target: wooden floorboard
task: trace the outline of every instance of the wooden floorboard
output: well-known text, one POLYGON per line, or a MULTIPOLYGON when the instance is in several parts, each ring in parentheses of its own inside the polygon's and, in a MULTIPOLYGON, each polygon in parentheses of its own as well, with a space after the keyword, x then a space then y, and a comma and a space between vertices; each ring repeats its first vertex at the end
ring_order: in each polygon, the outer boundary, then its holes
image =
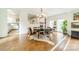
MULTIPOLYGON (((54 48, 56 44, 60 42, 66 35, 61 34, 63 33, 53 32, 53 36, 50 38, 53 38, 48 40, 48 38, 46 39, 43 38, 44 40, 49 41, 55 44, 53 45, 52 45, 47 42, 41 41, 37 41, 40 39, 34 40, 32 40, 28 38, 26 38, 26 34, 19 35, 17 34, 12 34, 7 37, 3 38, 0 39, 0 51, 49 51, 53 48, 54 48), (21 36, 23 37, 20 37, 21 36)), ((71 36, 67 36, 66 39, 61 42, 61 45, 60 43, 54 51, 63 51, 63 50, 65 47, 65 45, 66 47, 65 52, 66 51, 79 51, 79 39, 71 38, 70 41, 67 46, 66 46, 66 44, 68 41, 70 37, 71 36)))

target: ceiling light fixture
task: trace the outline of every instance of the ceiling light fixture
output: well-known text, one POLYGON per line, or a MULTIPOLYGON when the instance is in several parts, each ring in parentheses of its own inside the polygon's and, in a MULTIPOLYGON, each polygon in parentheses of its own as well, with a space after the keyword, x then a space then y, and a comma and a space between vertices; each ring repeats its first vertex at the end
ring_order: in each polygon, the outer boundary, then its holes
POLYGON ((46 17, 45 13, 44 13, 42 8, 40 8, 40 15, 37 17, 41 18, 45 18, 46 17))

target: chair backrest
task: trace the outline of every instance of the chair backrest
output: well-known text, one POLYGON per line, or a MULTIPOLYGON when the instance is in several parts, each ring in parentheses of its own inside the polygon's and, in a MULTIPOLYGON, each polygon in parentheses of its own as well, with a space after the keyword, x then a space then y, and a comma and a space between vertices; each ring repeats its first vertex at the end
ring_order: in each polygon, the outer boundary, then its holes
POLYGON ((29 28, 30 36, 32 34, 32 30, 30 26, 29 28))

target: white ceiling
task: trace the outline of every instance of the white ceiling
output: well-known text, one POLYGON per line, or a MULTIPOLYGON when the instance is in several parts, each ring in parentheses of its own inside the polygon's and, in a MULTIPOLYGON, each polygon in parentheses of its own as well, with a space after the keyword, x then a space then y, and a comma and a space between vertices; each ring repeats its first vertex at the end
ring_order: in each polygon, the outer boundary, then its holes
MULTIPOLYGON (((79 8, 43 8, 43 12, 47 15, 50 16, 63 13, 73 11, 79 8)), ((32 14, 39 14, 40 12, 40 8, 18 8, 20 9, 16 8, 18 9, 11 9, 14 10, 14 11, 19 13, 20 11, 24 11, 25 13, 32 14)))

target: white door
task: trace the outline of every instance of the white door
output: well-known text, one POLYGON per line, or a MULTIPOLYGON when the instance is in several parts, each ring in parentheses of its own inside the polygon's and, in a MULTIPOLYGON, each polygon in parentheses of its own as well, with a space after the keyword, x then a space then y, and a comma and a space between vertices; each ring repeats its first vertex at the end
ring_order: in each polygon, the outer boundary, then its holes
POLYGON ((50 20, 49 26, 52 28, 53 28, 54 22, 54 20, 50 20))
POLYGON ((63 19, 58 19, 57 22, 57 30, 58 32, 62 32, 62 27, 63 19))

